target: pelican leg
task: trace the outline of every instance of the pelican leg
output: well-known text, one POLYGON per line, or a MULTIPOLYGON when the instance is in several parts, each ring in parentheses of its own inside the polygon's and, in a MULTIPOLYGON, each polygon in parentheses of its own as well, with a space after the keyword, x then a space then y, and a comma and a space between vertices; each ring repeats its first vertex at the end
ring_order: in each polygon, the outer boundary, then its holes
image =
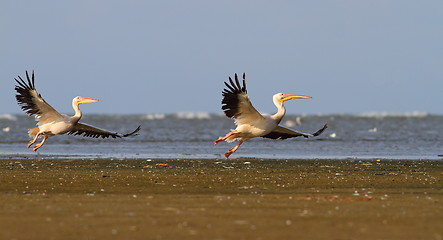
POLYGON ((214 145, 215 145, 221 141, 224 141, 231 136, 235 134, 237 134, 237 132, 232 131, 230 132, 223 137, 219 137, 215 142, 214 140, 214 145))
POLYGON ((36 134, 36 135, 33 140, 30 140, 27 146, 27 148, 30 148, 37 140, 40 135, 40 133, 36 134))
POLYGON ((229 151, 224 154, 225 158, 229 158, 229 156, 237 150, 244 141, 243 139, 239 141, 237 145, 233 148, 228 150, 229 151))
POLYGON ((34 152, 38 150, 44 143, 49 136, 47 135, 45 135, 43 139, 40 143, 35 145, 33 149, 34 152))

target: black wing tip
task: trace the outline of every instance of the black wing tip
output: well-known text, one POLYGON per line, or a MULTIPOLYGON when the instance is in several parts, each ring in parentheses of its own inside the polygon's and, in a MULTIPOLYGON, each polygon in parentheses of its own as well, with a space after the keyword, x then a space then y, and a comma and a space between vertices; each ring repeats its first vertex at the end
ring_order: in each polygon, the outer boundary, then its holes
POLYGON ((136 136, 140 134, 136 134, 141 130, 141 125, 139 125, 133 132, 126 134, 122 135, 123 137, 136 136))
POLYGON ((247 93, 246 86, 246 74, 244 71, 243 76, 243 87, 242 92, 243 90, 246 94, 247 93))
POLYGON ((247 93, 246 86, 246 75, 247 74, 243 73, 243 77, 242 84, 240 83, 237 72, 234 75, 234 81, 229 75, 228 80, 230 80, 223 83, 228 87, 228 89, 224 89, 223 93, 232 93, 236 94, 241 93, 247 93))
POLYGON ((34 71, 32 71, 32 78, 29 77, 29 74, 27 70, 25 71, 26 73, 26 75, 28 83, 32 90, 33 88, 34 90, 34 71))
POLYGON ((240 101, 240 95, 245 94, 247 94, 246 86, 246 82, 245 78, 247 74, 243 73, 243 77, 242 84, 239 80, 239 74, 235 73, 234 75, 234 79, 232 79, 229 75, 228 77, 228 81, 225 81, 226 88, 223 89, 222 94, 223 97, 222 102, 222 109, 227 117, 232 118, 236 118, 239 113, 238 110, 238 105, 240 101))
POLYGON ((323 133, 328 127, 328 123, 326 122, 323 127, 316 132, 311 135, 316 136, 317 136, 323 133))
POLYGON ((101 138, 100 137, 104 139, 107 138, 121 138, 126 137, 139 135, 135 133, 140 132, 141 126, 138 126, 133 132, 126 134, 114 133, 107 131, 105 133, 101 132, 98 132, 90 131, 86 129, 80 129, 71 131, 65 134, 72 135, 77 135, 85 137, 97 138, 101 138))
POLYGON ((28 70, 25 70, 25 73, 27 82, 23 79, 22 79, 20 75, 17 76, 18 78, 19 79, 15 78, 13 79, 21 86, 16 86, 15 89, 16 91, 19 87, 20 88, 31 90, 35 90, 35 77, 34 70, 32 70, 32 74, 30 78, 28 70))
MULTIPOLYGON (((25 80, 19 75, 18 74, 18 79, 14 78, 17 84, 14 89, 15 89, 16 93, 15 97, 17 101, 18 104, 25 113, 31 116, 35 114, 40 114, 40 111, 37 106, 33 99, 35 97, 32 92, 36 92, 34 81, 35 77, 34 76, 34 69, 32 72, 32 77, 30 77, 29 73, 26 69, 25 73, 26 75, 26 80, 25 80)), ((38 97, 40 97, 41 99, 41 97, 38 93, 38 97)))

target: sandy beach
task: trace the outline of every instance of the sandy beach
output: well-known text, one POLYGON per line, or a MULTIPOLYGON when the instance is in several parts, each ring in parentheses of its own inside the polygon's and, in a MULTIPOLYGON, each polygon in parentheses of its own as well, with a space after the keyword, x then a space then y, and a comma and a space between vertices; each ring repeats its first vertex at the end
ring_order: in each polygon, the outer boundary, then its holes
POLYGON ((0 188, 1 213, 0 218, 0 239, 209 239, 335 239, 340 240, 363 239, 443 239, 443 185, 441 179, 443 172, 443 161, 353 160, 279 160, 243 159, 229 160, 177 160, 139 159, 125 160, 103 159, 0 160, 1 183, 0 188))

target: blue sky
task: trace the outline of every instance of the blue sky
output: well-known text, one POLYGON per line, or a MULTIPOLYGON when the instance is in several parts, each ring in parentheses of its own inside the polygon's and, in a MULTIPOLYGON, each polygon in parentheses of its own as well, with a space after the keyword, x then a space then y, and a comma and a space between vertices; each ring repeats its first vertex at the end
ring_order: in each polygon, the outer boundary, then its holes
POLYGON ((123 114, 142 113, 168 113, 186 111, 221 113, 221 93, 224 81, 235 73, 246 73, 249 94, 254 105, 260 111, 272 113, 276 110, 272 103, 272 95, 279 92, 309 95, 314 99, 286 102, 288 113, 325 113, 406 112, 416 111, 443 114, 443 82, 443 1, 390 0, 248 1, 177 1, 128 1, 92 0, 64 1, 7 1, 0 3, 0 75, 3 85, 0 89, 0 113, 21 113, 15 101, 13 78, 27 70, 36 70, 36 87, 44 98, 60 112, 72 113, 71 100, 76 96, 99 98, 100 102, 80 106, 85 113, 123 114))

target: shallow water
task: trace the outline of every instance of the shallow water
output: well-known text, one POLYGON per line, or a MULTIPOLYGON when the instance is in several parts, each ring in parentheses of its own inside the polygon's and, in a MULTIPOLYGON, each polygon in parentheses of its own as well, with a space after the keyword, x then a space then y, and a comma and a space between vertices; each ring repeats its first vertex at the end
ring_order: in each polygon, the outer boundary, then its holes
MULTIPOLYGON (((221 115, 202 113, 177 113, 173 114, 117 115, 91 115, 83 117, 82 122, 106 129, 123 133, 130 132, 139 125, 143 127, 138 136, 122 139, 94 139, 77 136, 57 136, 49 138, 45 145, 36 153, 26 148, 28 139, 27 130, 35 125, 33 118, 23 115, 0 114, 0 157, 5 158, 118 158, 124 159, 135 158, 204 159, 222 159, 223 153, 236 144, 222 142, 214 147, 213 142, 217 137, 225 135, 234 126, 233 121, 221 115)), ((284 159, 345 159, 349 158, 364 159, 406 159, 410 160, 429 159, 443 159, 437 155, 443 154, 443 116, 419 113, 409 114, 375 114, 353 115, 310 115, 304 116, 288 115, 283 119, 282 124, 302 132, 313 133, 322 127, 328 121, 329 128, 320 136, 309 139, 299 138, 284 140, 276 140, 257 138, 246 142, 230 158, 246 157, 284 159)))

